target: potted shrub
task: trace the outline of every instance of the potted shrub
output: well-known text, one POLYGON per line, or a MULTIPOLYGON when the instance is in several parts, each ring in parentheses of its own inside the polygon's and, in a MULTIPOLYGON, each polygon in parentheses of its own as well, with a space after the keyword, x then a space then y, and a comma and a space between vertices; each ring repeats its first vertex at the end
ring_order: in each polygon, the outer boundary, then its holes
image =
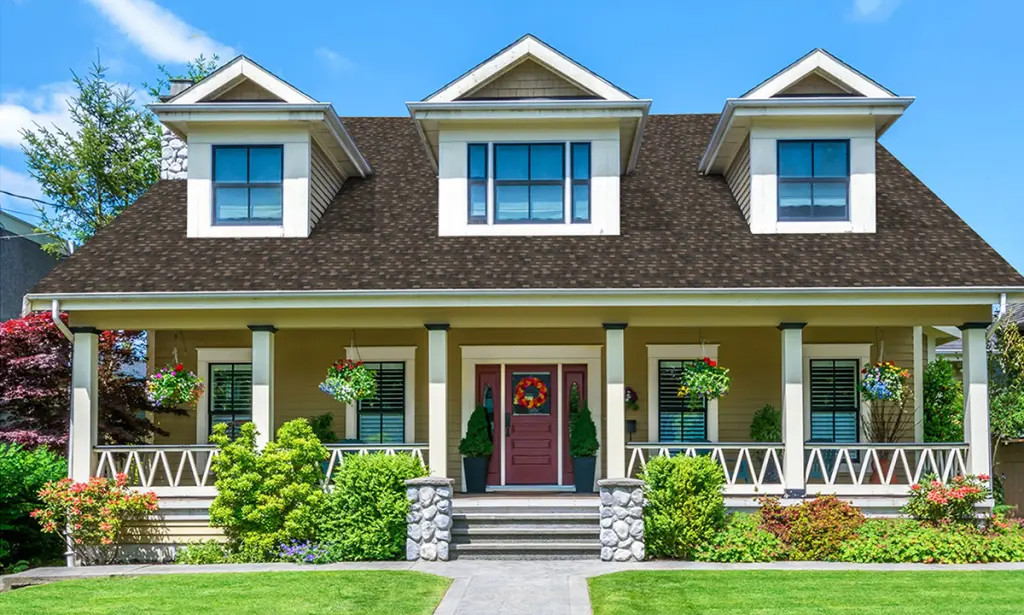
POLYGON ((595 427, 588 404, 584 401, 581 409, 570 414, 569 437, 570 453, 573 459, 574 481, 577 493, 593 493, 596 459, 599 446, 595 427))
MULTIPOLYGON (((782 441, 782 423, 781 412, 770 404, 766 404, 755 413, 750 427, 750 439, 755 442, 778 443, 782 441)), ((767 452, 758 451, 752 457, 756 466, 750 469, 754 476, 758 475, 764 463, 765 458, 768 457, 767 452)), ((765 470, 764 482, 774 483, 779 481, 779 475, 774 463, 770 462, 765 470)))
POLYGON ((466 435, 460 440, 459 451, 463 456, 467 493, 483 493, 486 489, 486 480, 490 456, 493 451, 493 443, 488 424, 486 408, 482 405, 477 405, 468 422, 466 435))

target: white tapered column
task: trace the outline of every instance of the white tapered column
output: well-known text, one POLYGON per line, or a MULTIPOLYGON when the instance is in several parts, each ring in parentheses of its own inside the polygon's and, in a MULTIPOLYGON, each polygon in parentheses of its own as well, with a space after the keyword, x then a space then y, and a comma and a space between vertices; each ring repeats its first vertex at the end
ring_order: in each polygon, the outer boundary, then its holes
POLYGON ((785 493, 787 497, 801 497, 805 494, 804 447, 805 442, 803 362, 802 345, 802 331, 806 323, 787 323, 780 323, 782 354, 782 406, 783 440, 785 447, 783 468, 785 493))
POLYGON ((274 438, 274 399, 275 337, 277 329, 271 325, 249 325, 252 335, 252 420, 257 430, 257 447, 262 448, 274 438))
POLYGON ((925 356, 923 326, 913 326, 913 358, 914 423, 914 441, 919 443, 924 442, 924 428, 925 424, 924 409, 924 384, 925 356))
POLYGON ((93 472, 93 448, 97 445, 98 435, 98 331, 91 327, 70 327, 73 334, 72 381, 70 423, 70 444, 69 477, 78 482, 88 481, 93 472))
POLYGON ((435 323, 424 325, 428 330, 428 463, 432 477, 447 477, 448 466, 447 409, 447 339, 449 327, 448 323, 435 323))
POLYGON ((972 474, 991 474, 991 446, 989 421, 987 342, 986 331, 990 323, 966 323, 960 327, 963 334, 963 380, 964 402, 964 424, 965 442, 969 444, 967 471, 972 474))
POLYGON ((607 434, 606 439, 607 449, 606 453, 607 465, 606 477, 611 479, 626 478, 625 435, 625 419, 624 350, 624 334, 627 323, 605 323, 606 337, 605 357, 606 361, 606 395, 605 402, 607 410, 607 434))

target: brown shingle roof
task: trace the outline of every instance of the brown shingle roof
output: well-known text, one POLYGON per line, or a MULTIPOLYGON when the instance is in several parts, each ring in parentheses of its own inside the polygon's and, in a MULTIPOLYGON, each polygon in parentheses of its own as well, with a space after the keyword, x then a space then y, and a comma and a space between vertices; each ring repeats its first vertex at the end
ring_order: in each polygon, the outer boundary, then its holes
POLYGON ((715 124, 717 115, 654 115, 649 118, 636 173, 621 180, 621 236, 553 237, 437 237, 437 181, 410 118, 348 118, 344 122, 376 172, 370 179, 349 179, 308 238, 186 239, 186 181, 161 181, 77 253, 62 263, 33 289, 33 293, 386 289, 888 287, 1024 286, 1024 278, 884 148, 878 148, 877 234, 752 235, 723 177, 701 177, 695 170, 715 124))

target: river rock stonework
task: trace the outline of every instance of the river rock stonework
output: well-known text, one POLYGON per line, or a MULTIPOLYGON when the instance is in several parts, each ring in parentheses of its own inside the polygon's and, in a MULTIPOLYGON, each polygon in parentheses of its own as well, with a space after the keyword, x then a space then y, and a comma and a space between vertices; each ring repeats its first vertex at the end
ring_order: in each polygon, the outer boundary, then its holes
POLYGON ((170 132, 167 128, 163 126, 161 139, 162 153, 160 171, 160 180, 187 179, 188 162, 187 157, 187 145, 182 139, 170 132))
POLYGON ((408 480, 405 482, 410 508, 407 520, 406 561, 449 561, 452 520, 452 503, 454 480, 445 478, 428 477, 408 480))
POLYGON ((643 510, 644 502, 643 481, 635 479, 606 479, 598 481, 600 500, 600 526, 601 560, 618 562, 643 561, 645 556, 643 510))

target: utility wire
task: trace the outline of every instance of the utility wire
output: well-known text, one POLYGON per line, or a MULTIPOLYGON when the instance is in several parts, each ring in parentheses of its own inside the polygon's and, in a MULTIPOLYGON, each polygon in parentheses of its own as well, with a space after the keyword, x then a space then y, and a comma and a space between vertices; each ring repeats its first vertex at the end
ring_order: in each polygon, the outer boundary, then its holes
POLYGON ((16 198, 18 198, 38 203, 44 205, 54 207, 58 207, 58 205, 38 199, 31 197, 10 192, 6 190, 0 189, 0 193, 16 198))

